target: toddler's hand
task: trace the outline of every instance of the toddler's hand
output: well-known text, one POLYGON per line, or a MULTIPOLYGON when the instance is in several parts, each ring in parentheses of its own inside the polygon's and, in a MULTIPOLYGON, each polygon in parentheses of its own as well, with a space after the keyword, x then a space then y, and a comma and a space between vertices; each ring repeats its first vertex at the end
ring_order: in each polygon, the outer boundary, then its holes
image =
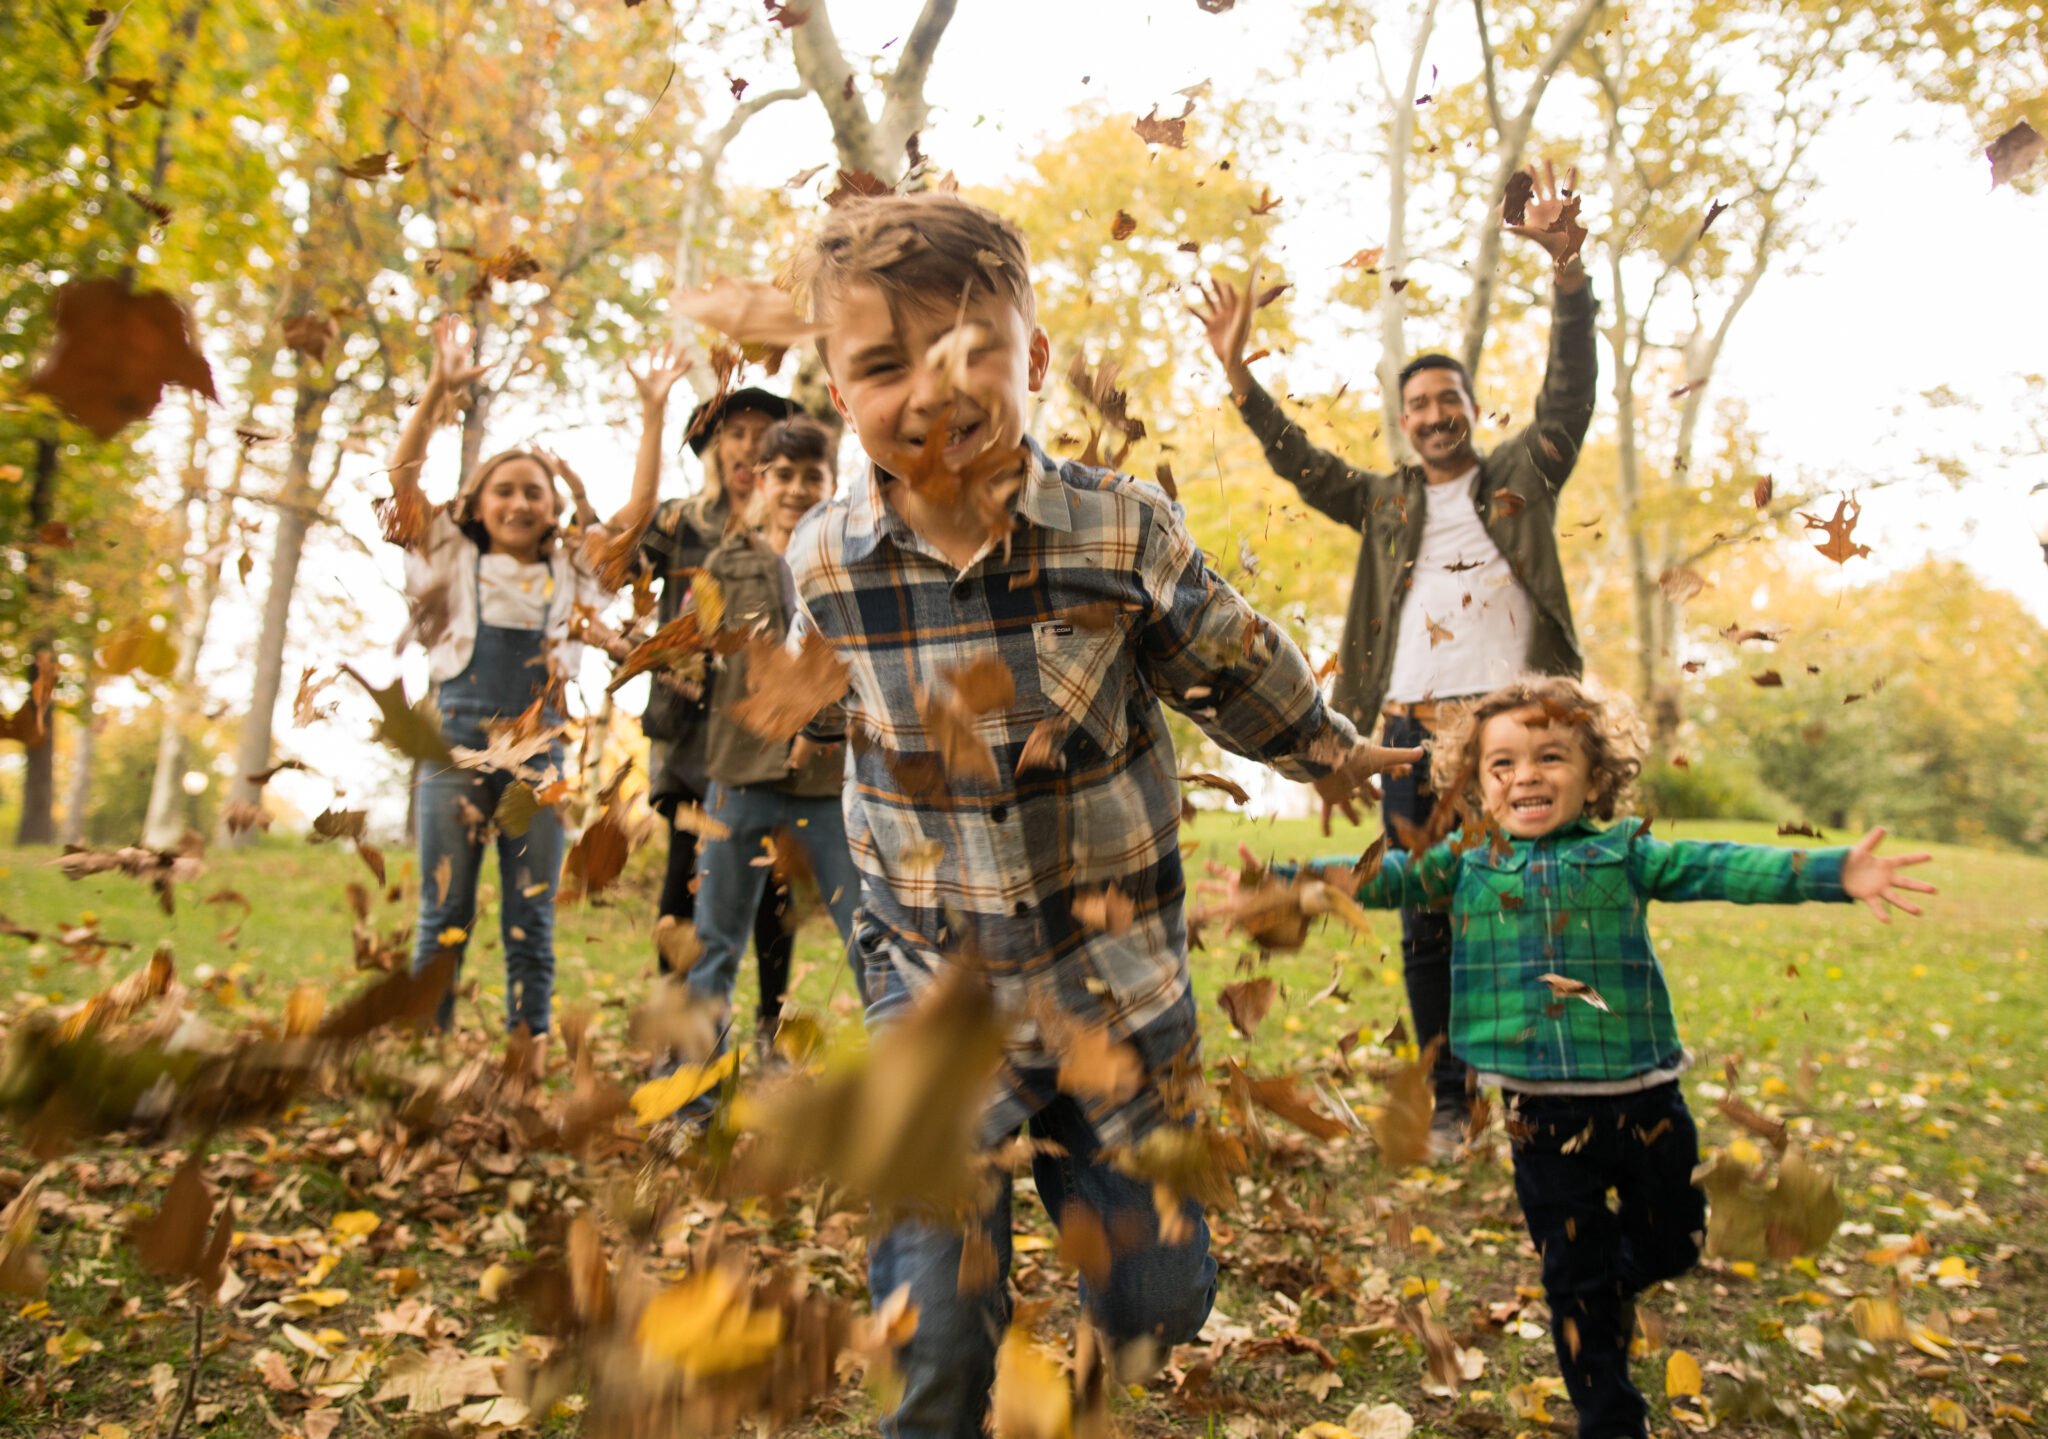
POLYGON ((1843 864, 1842 885, 1849 896, 1865 903, 1880 922, 1890 923, 1888 905, 1915 917, 1921 917, 1922 910, 1903 895, 1903 891, 1930 894, 1938 893, 1934 886, 1914 878, 1899 875, 1898 871, 1906 867, 1930 862, 1931 855, 1924 852, 1893 857, 1877 855, 1876 851, 1886 832, 1881 826, 1870 830, 1850 851, 1843 864))

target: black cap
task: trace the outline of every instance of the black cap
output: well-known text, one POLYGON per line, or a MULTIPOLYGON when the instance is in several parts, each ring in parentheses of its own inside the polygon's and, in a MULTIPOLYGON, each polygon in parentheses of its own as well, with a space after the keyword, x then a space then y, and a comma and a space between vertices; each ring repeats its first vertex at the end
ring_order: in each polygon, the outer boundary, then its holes
POLYGON ((747 411, 760 413, 777 422, 800 412, 800 407, 788 398, 758 387, 748 386, 699 404, 691 413, 686 430, 690 451, 701 457, 718 428, 730 414, 747 411))

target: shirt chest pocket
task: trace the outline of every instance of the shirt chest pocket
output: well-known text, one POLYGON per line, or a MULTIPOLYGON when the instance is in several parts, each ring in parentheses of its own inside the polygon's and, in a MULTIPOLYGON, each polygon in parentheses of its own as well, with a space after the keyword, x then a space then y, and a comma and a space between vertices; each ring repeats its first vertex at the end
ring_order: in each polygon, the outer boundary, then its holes
POLYGON ((1105 628, 1091 630, 1064 620, 1041 621, 1033 627, 1039 688, 1051 714, 1065 719, 1071 728, 1082 730, 1108 753, 1117 753, 1127 741, 1132 666, 1121 617, 1105 628))
POLYGON ((1595 851, 1565 858, 1561 864, 1561 885, 1567 921, 1575 927, 1596 912, 1629 913, 1638 906, 1629 877, 1626 854, 1595 851))

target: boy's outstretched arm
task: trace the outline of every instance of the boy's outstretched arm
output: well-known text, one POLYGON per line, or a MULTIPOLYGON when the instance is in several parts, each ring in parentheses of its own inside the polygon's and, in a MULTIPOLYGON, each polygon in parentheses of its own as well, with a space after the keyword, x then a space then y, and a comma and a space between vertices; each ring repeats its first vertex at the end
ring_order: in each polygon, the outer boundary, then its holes
POLYGON ((639 534, 646 528, 655 510, 661 469, 664 421, 670 392, 691 366, 690 358, 673 344, 663 343, 650 350, 643 369, 627 368, 642 404, 642 428, 632 489, 627 502, 604 526, 611 534, 639 534))
POLYGON ((1629 863, 1639 892, 1649 898, 1671 901, 1717 900, 1750 904, 1863 901, 1881 921, 1889 922, 1888 904, 1918 917, 1920 910, 1904 893, 1935 893, 1934 887, 1897 871, 1930 861, 1926 853, 1891 857, 1875 853, 1886 832, 1880 828, 1870 831, 1853 848, 1789 849, 1776 846, 1719 842, 1666 842, 1639 834, 1629 846, 1629 863))
POLYGON ((1141 667, 1158 698, 1193 719, 1209 737, 1231 752, 1266 763, 1290 779, 1315 783, 1323 799, 1326 833, 1330 809, 1341 806, 1356 819, 1352 799, 1377 773, 1423 760, 1420 749, 1388 749, 1361 741, 1351 723, 1326 705, 1305 656, 1284 633, 1257 613, 1205 560, 1170 501, 1146 498, 1148 531, 1139 554, 1139 572, 1151 605, 1138 631, 1141 667))

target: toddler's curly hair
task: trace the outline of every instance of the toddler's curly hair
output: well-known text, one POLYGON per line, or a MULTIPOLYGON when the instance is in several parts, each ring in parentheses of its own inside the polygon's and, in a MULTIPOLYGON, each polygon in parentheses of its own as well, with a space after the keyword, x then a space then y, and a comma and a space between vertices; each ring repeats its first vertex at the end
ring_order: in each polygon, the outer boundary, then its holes
POLYGON ((1431 782, 1441 799, 1430 827, 1432 842, 1462 825, 1468 834, 1476 834, 1487 825, 1481 782, 1479 745, 1486 724, 1495 717, 1525 709, 1540 709, 1549 723, 1574 730, 1589 756, 1591 777, 1586 809, 1594 817, 1607 822, 1633 810, 1648 739, 1632 705, 1622 696, 1596 694, 1579 680, 1563 676, 1527 675, 1489 693, 1462 710, 1437 733, 1431 760, 1431 782))

